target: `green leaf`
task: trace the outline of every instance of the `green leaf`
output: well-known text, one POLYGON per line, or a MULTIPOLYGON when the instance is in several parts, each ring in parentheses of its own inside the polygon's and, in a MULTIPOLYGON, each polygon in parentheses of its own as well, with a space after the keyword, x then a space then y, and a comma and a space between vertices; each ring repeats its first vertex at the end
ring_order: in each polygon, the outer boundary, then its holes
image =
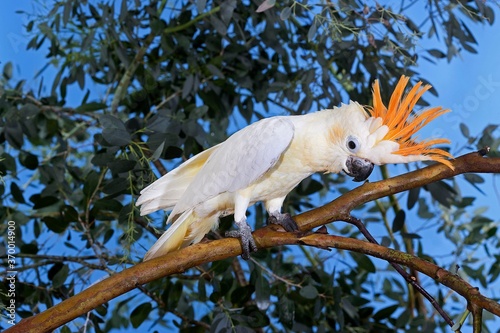
POLYGON ((112 172, 116 174, 127 172, 131 170, 136 166, 137 162, 138 161, 122 159, 117 159, 107 164, 112 172))
POLYGON ((23 119, 30 120, 34 119, 34 117, 40 113, 40 108, 37 106, 33 104, 29 103, 27 103, 20 108, 19 113, 21 118, 23 119))
POLYGON ((76 209, 73 207, 69 205, 64 205, 61 209, 60 213, 63 220, 68 223, 73 222, 77 222, 79 218, 79 215, 76 209))
POLYGON ((227 332, 231 332, 232 325, 231 318, 225 313, 227 312, 221 312, 217 314, 213 320, 210 328, 210 332, 212 333, 227 332))
POLYGON ((131 312, 130 319, 131 323, 134 328, 138 328, 149 316, 150 313, 152 309, 152 306, 150 302, 144 302, 138 306, 131 312))
POLYGON ((108 143, 113 146, 124 146, 130 143, 131 139, 130 135, 127 130, 123 122, 119 119, 113 116, 109 115, 104 115, 99 118, 101 124, 103 128, 102 135, 103 139, 108 143))
POLYGON ((375 273, 376 269, 373 263, 369 257, 363 254, 352 252, 350 254, 357 264, 359 268, 360 268, 370 273, 375 273))
POLYGON ((158 160, 163 152, 164 147, 165 145, 165 141, 163 141, 156 149, 150 158, 151 161, 155 161, 158 160))
POLYGON ((260 310, 265 310, 271 305, 270 298, 270 285, 266 278, 261 273, 259 269, 257 272, 257 277, 255 283, 256 302, 257 306, 260 310))
POLYGON ((182 90, 182 99, 186 99, 187 96, 192 92, 194 83, 194 79, 195 79, 194 75, 189 75, 184 82, 182 90))
POLYGON ((286 7, 281 11, 280 15, 280 19, 284 21, 288 19, 290 16, 292 12, 292 11, 291 7, 286 7))
POLYGON ((313 40, 316 33, 317 32, 318 24, 316 20, 313 20, 313 22, 310 27, 307 34, 307 39, 309 42, 313 40))
POLYGON ((437 49, 432 49, 427 51, 430 55, 437 59, 446 58, 446 54, 441 51, 437 49))
POLYGON ((492 26, 495 21, 495 12, 491 7, 487 6, 485 6, 483 15, 487 22, 492 26))
POLYGON ((359 316, 357 307, 354 305, 352 303, 348 298, 345 297, 341 299, 341 306, 344 311, 352 318, 358 318, 359 316))
POLYGON ((30 170, 35 170, 37 169, 39 164, 37 156, 30 153, 29 152, 21 151, 19 154, 19 160, 20 164, 30 170))
POLYGON ((70 19, 71 12, 73 7, 73 5, 72 1, 68 1, 64 4, 62 20, 64 26, 66 26, 70 19))
POLYGON ((204 278, 200 278, 198 281, 198 285, 197 292, 198 297, 201 302, 205 302, 207 300, 206 283, 205 279, 204 278))
POLYGON ((172 287, 169 291, 168 296, 167 309, 176 309, 183 292, 183 284, 179 281, 177 281, 172 287))
POLYGON ((301 185, 297 187, 297 193, 302 196, 308 196, 314 193, 318 192, 323 189, 323 184, 309 177, 304 180, 299 184, 301 185))
POLYGON ((20 122, 16 121, 13 121, 9 120, 6 124, 4 131, 5 137, 8 143, 14 148, 18 150, 20 150, 22 147, 24 143, 24 137, 20 122))
POLYGON ((123 206, 119 201, 112 199, 108 198, 104 198, 96 201, 93 207, 93 209, 99 210, 103 210, 115 212, 119 212, 122 210, 123 206))
POLYGON ((122 131, 114 129, 103 129, 102 134, 104 140, 112 146, 125 146, 129 144, 131 140, 130 135, 127 131, 122 131))
POLYGON ((280 321, 281 323, 290 329, 294 326, 293 325, 295 317, 295 303, 291 300, 286 297, 287 296, 282 296, 279 300, 278 308, 280 321))
POLYGON ((314 286, 308 285, 302 288, 301 287, 299 294, 303 297, 311 300, 316 299, 318 295, 318 291, 314 286))
POLYGON ((428 206, 426 202, 423 198, 419 198, 418 203, 419 201, 418 211, 418 215, 420 218, 427 219, 433 218, 436 215, 430 211, 428 206))
POLYGON ((71 329, 68 326, 64 325, 61 329, 60 333, 72 333, 71 329))
POLYGON ((420 239, 423 238, 419 235, 415 233, 401 233, 402 237, 408 239, 420 239))
POLYGON ((106 244, 111 238, 114 234, 114 229, 111 228, 109 229, 105 232, 105 234, 103 238, 103 244, 106 244))
POLYGON ((107 181, 103 187, 102 192, 111 195, 114 195, 122 193, 129 188, 129 185, 126 178, 124 177, 114 177, 111 181, 107 181))
POLYGON ((52 280, 52 284, 54 288, 58 288, 62 286, 65 282, 69 274, 69 269, 68 265, 63 265, 61 269, 55 274, 52 280))
POLYGON ((83 112, 92 112, 105 109, 107 106, 106 104, 98 102, 89 102, 91 103, 87 103, 83 104, 76 108, 76 111, 80 113, 83 112))
POLYGON ((474 197, 463 197, 461 201, 458 204, 457 202, 457 207, 464 208, 470 206, 472 206, 474 202, 477 199, 474 197))
POLYGON ((26 202, 23 196, 23 192, 15 182, 11 182, 10 187, 11 194, 13 198, 16 202, 24 204, 26 202))
POLYGON ((89 172, 85 178, 85 180, 83 188, 83 192, 87 198, 88 199, 90 199, 92 195, 93 195, 97 188, 99 183, 100 175, 96 172, 92 170, 92 171, 89 172))
MULTIPOLYGON (((268 326, 270 322, 269 318, 266 313, 260 310, 254 305, 247 305, 243 308, 242 315, 247 316, 246 320, 246 324, 252 328, 256 328, 268 326)), ((249 331, 249 327, 242 327, 243 330, 240 332, 245 332, 252 333, 256 331, 252 330, 249 331)))
POLYGON ((484 178, 477 174, 470 173, 466 173, 465 175, 464 173, 464 177, 469 183, 474 184, 480 184, 485 182, 484 178))
POLYGON ((13 66, 12 62, 8 61, 4 66, 3 71, 3 76, 6 81, 9 81, 13 76, 13 66))
POLYGON ((42 220, 48 228, 50 230, 56 233, 62 233, 66 230, 69 225, 69 223, 63 220, 49 216, 46 216, 42 218, 42 220))
POLYGON ((418 200, 419 198, 420 191, 420 187, 415 187, 417 188, 410 189, 408 193, 407 208, 409 210, 411 210, 414 206, 418 200))
POLYGON ((211 16, 210 19, 211 24, 220 35, 225 36, 227 33, 227 27, 222 20, 221 20, 214 16, 211 16))
POLYGON ((450 207, 454 197, 455 193, 453 189, 447 184, 442 181, 437 182, 429 184, 425 186, 428 190, 433 198, 437 201, 442 205, 448 208, 450 207))
POLYGON ((196 0, 196 7, 199 14, 203 12, 206 6, 206 2, 208 1, 204 0, 196 0))
POLYGON ((51 206, 56 204, 61 201, 58 198, 54 196, 43 196, 39 194, 34 194, 28 199, 34 204, 33 209, 39 209, 51 206))
POLYGON ((236 288, 232 291, 230 296, 231 302, 235 307, 245 306, 246 303, 251 300, 251 295, 253 294, 254 288, 253 286, 249 285, 245 286, 241 286, 236 288))
POLYGON ((221 6, 220 15, 222 20, 226 26, 229 24, 231 19, 232 19, 234 11, 236 7, 236 1, 238 0, 225 0, 223 4, 221 6))
POLYGON ((399 231, 403 228, 405 221, 405 217, 406 215, 404 210, 400 209, 394 218, 392 226, 392 231, 395 233, 399 231))
POLYGON ((96 8, 96 7, 91 4, 89 4, 89 9, 91 14, 96 21, 100 21, 101 17, 97 9, 96 8))
POLYGON ((470 138, 470 133, 469 129, 467 125, 463 123, 459 123, 461 124, 459 126, 463 136, 466 138, 470 138))
POLYGON ((15 174, 17 171, 17 164, 15 159, 11 155, 4 152, 0 157, 0 171, 3 175, 8 171, 15 174))
POLYGON ((69 267, 65 264, 60 263, 56 263, 49 269, 48 273, 48 277, 52 282, 53 289, 54 288, 58 288, 62 286, 66 280, 69 274, 69 267))
POLYGON ((210 73, 216 77, 220 79, 225 79, 225 76, 223 72, 217 67, 212 64, 207 64, 207 68, 210 73))
POLYGON ((373 316, 374 319, 378 321, 390 318, 393 313, 399 308, 399 304, 395 304, 384 308, 376 312, 373 316))
POLYGON ((28 243, 26 244, 22 244, 20 247, 21 253, 26 254, 37 254, 39 249, 37 244, 35 243, 28 243))
POLYGON ((383 236, 381 240, 380 245, 384 246, 385 247, 389 247, 392 243, 392 239, 387 236, 383 236))
POLYGON ((258 13, 265 11, 275 6, 276 0, 264 0, 259 6, 256 11, 258 13))

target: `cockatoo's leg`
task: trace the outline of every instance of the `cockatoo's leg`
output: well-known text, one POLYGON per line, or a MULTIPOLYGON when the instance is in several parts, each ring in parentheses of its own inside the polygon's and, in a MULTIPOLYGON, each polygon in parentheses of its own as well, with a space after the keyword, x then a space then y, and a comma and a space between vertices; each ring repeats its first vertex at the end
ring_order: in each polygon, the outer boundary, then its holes
POLYGON ((268 219, 268 224, 276 224, 282 226, 286 231, 291 232, 298 231, 299 229, 296 223, 288 213, 282 214, 281 209, 285 197, 276 198, 271 200, 266 201, 265 205, 266 209, 270 215, 268 219))
POLYGON ((226 232, 226 237, 239 238, 241 243, 242 249, 242 258, 246 260, 250 259, 250 253, 258 251, 256 244, 252 235, 252 231, 250 227, 246 221, 246 218, 239 221, 235 221, 238 227, 238 230, 234 230, 226 232))
POLYGON ((268 224, 276 224, 282 226, 286 231, 291 232, 298 231, 299 229, 296 223, 290 215, 289 213, 282 214, 278 212, 274 212, 272 213, 271 213, 268 219, 268 224))
POLYGON ((250 252, 255 252, 258 250, 256 244, 252 235, 252 231, 246 220, 246 211, 248 207, 249 203, 249 196, 247 196, 243 193, 237 193, 235 199, 234 219, 237 226, 238 230, 229 231, 224 234, 228 237, 239 238, 241 242, 242 250, 242 258, 246 260, 250 259, 250 252))

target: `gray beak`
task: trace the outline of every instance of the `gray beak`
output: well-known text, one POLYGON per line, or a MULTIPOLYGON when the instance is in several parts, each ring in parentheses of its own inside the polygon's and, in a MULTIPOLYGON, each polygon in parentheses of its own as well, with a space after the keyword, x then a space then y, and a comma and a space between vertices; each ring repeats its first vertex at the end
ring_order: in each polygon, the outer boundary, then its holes
POLYGON ((353 177, 353 181, 359 182, 367 179, 370 175, 374 167, 374 165, 371 161, 353 156, 348 156, 346 163, 347 170, 344 170, 347 175, 353 177))

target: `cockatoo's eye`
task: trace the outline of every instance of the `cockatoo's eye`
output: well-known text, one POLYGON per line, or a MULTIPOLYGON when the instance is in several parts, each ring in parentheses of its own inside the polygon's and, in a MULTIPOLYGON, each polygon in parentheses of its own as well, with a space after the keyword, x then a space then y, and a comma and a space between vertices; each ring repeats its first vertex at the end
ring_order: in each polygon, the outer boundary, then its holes
POLYGON ((357 138, 353 136, 348 136, 347 140, 346 141, 346 145, 350 152, 355 153, 359 150, 360 146, 359 142, 357 138))

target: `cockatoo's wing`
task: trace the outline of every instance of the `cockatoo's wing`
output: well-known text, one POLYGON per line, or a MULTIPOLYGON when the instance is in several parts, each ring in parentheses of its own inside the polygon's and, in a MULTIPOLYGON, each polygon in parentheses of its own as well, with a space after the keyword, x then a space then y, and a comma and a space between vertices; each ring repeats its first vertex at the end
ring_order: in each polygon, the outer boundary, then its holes
POLYGON ((169 172, 151 184, 140 192, 141 194, 135 205, 141 206, 141 215, 145 215, 161 209, 166 210, 172 210, 186 190, 189 185, 210 156, 220 145, 219 144, 194 156, 175 169, 169 172))
POLYGON ((284 117, 274 117, 261 120, 235 133, 219 146, 217 150, 213 152, 191 183, 175 207, 171 215, 173 219, 185 211, 222 193, 233 192, 244 189, 261 177, 277 163, 290 144, 294 135, 294 127, 291 121, 284 117))

